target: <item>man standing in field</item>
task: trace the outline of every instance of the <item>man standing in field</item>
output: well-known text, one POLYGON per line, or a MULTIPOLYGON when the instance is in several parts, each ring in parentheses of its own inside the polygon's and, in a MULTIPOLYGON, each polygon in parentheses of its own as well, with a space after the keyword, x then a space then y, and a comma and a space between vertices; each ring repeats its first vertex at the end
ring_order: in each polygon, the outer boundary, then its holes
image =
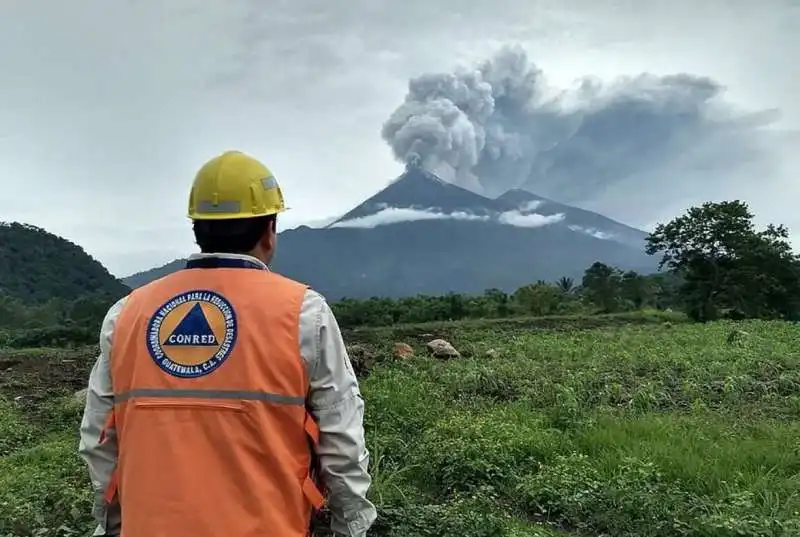
POLYGON ((371 483, 363 426, 363 400, 334 315, 323 297, 306 286, 273 273, 267 267, 277 247, 276 214, 285 210, 282 193, 273 175, 260 162, 240 152, 228 152, 207 162, 196 175, 190 196, 189 213, 201 253, 190 257, 185 268, 135 290, 109 309, 101 328, 99 357, 91 373, 80 435, 80 455, 86 461, 96 494, 94 515, 99 525, 94 535, 119 535, 123 529, 125 537, 301 537, 307 535, 312 511, 325 503, 312 469, 318 467, 337 535, 363 537, 376 518, 375 507, 365 498, 371 483))

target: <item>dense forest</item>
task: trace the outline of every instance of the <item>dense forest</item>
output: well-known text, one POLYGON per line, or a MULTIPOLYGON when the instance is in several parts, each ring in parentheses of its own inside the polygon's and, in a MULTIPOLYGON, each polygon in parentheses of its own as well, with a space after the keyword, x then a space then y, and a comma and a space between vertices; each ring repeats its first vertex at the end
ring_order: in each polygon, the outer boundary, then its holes
MULTIPOLYGON (((774 224, 761 231, 756 230, 748 205, 740 201, 707 203, 693 208, 666 224, 661 224, 647 237, 646 253, 660 257, 661 272, 648 275, 626 272, 597 261, 586 269, 580 282, 565 277, 553 282, 535 281, 510 293, 492 288, 477 296, 454 294, 393 299, 375 297, 367 300, 342 299, 331 306, 344 328, 460 319, 612 313, 644 309, 682 310, 694 321, 703 322, 723 318, 765 318, 800 319, 800 259, 790 248, 787 228, 774 224)), ((99 325, 109 305, 129 290, 77 246, 37 228, 16 224, 7 224, 0 229, 4 236, 0 257, 0 345, 15 346, 83 344, 96 342, 99 325)))
POLYGON ((130 289, 109 273, 103 265, 85 252, 80 246, 40 228, 25 224, 0 222, 0 295, 0 300, 7 298, 17 299, 28 304, 41 304, 53 299, 72 301, 90 294, 100 296, 121 297, 130 289))

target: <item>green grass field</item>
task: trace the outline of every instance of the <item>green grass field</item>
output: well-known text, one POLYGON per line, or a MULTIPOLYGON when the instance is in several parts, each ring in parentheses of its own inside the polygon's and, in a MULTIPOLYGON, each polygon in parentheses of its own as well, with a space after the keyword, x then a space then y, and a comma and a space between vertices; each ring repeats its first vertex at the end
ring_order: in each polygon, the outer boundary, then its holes
MULTIPOLYGON (((361 383, 367 405, 367 433, 372 454, 373 496, 381 515, 371 535, 387 537, 542 536, 800 536, 800 324, 757 322, 692 325, 655 319, 619 319, 586 324, 574 319, 561 326, 557 321, 469 323, 348 331, 357 365, 370 364, 361 383), (464 356, 446 361, 428 357, 423 343, 435 336, 447 338, 464 356), (416 357, 395 358, 391 349, 397 340, 413 345, 416 357)), ((81 406, 71 394, 83 386, 95 349, 17 351, 0 354, 0 491, 0 537, 39 535, 87 535, 90 531, 88 481, 76 451, 81 406)))

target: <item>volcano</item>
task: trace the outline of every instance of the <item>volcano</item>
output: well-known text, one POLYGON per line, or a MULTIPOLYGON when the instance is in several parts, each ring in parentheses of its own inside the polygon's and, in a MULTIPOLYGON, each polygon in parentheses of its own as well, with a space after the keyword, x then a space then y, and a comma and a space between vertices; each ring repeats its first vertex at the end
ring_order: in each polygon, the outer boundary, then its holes
MULTIPOLYGON (((385 188, 323 228, 300 227, 281 232, 273 270, 310 285, 331 300, 377 296, 396 297, 420 294, 480 293, 489 288, 497 288, 509 292, 538 280, 553 281, 563 276, 580 279, 585 269, 596 261, 643 273, 656 271, 656 261, 644 253, 646 233, 595 213, 559 203, 523 190, 511 190, 494 199, 485 197, 446 182, 421 168, 412 166, 385 188)), ((177 260, 166 265, 127 277, 123 281, 131 287, 137 287, 181 268, 185 260, 177 260)))

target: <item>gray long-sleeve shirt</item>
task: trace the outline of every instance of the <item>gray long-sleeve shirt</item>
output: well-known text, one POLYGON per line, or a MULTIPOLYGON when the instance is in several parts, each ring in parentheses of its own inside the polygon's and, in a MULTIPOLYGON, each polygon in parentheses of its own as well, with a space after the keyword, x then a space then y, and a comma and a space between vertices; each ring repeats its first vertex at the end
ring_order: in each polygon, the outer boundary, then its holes
MULTIPOLYGON (((328 491, 328 505, 332 515, 332 530, 338 534, 354 537, 363 537, 376 518, 375 506, 365 497, 372 481, 368 472, 369 454, 365 441, 363 425, 363 399, 335 317, 324 297, 312 290, 307 290, 302 305, 299 327, 300 353, 306 365, 309 381, 308 407, 320 426, 318 455, 322 479, 328 491)), ((113 391, 109 358, 115 326, 126 301, 125 296, 110 308, 102 324, 100 335, 100 354, 90 374, 85 408, 80 429, 79 454, 86 462, 95 492, 94 516, 98 523, 95 535, 118 535, 120 531, 120 513, 118 504, 107 505, 102 498, 116 464, 117 446, 116 436, 112 433, 102 445, 99 441, 102 429, 113 406, 113 391)), ((254 257, 230 254, 194 254, 193 258, 213 256, 245 259, 262 264, 254 257)))

